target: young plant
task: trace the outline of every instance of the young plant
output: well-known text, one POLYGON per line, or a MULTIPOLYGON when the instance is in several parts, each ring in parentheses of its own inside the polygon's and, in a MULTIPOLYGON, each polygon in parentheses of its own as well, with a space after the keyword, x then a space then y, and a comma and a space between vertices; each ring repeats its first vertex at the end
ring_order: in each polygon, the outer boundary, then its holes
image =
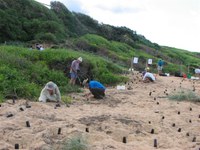
POLYGON ((80 135, 76 136, 75 136, 68 140, 66 142, 63 146, 63 149, 61 150, 86 150, 88 149, 88 145, 85 139, 80 135))

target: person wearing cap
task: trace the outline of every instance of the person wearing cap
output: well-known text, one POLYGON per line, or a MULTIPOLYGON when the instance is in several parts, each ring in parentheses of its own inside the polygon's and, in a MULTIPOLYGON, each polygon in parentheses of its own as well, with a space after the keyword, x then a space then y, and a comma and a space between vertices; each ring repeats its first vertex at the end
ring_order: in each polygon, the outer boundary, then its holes
POLYGON ((71 79, 70 80, 70 84, 75 85, 76 80, 78 76, 77 73, 80 69, 79 66, 79 65, 82 61, 82 57, 80 57, 76 60, 73 60, 70 68, 70 75, 71 79))
POLYGON ((59 89, 57 85, 51 81, 49 82, 48 82, 42 90, 40 94, 39 101, 40 102, 45 102, 50 101, 61 102, 61 95, 59 89))
POLYGON ((93 94, 94 96, 94 98, 99 99, 103 99, 101 98, 105 97, 105 93, 106 87, 105 89, 104 85, 97 81, 93 80, 89 81, 89 82, 88 84, 88 79, 87 79, 85 80, 84 80, 82 84, 87 87, 88 87, 91 93, 87 94, 86 93, 87 98, 90 94, 93 94))
POLYGON ((144 72, 142 73, 143 77, 143 81, 144 83, 153 82, 155 81, 155 77, 152 73, 148 72, 144 72))
POLYGON ((197 67, 194 71, 196 76, 198 77, 199 76, 200 78, 200 69, 198 68, 197 67))

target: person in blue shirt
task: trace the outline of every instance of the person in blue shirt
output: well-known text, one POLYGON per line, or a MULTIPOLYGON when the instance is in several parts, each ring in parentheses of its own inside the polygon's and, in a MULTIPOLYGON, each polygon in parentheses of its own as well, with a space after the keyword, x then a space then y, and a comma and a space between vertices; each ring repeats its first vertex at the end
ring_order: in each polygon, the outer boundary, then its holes
MULTIPOLYGON (((92 95, 93 93, 94 97, 94 98, 99 99, 103 99, 101 98, 105 97, 105 90, 106 90, 105 86, 101 83, 97 81, 93 80, 89 81, 89 82, 88 84, 88 79, 87 79, 83 81, 83 85, 89 88, 89 89, 92 95)), ((89 96, 89 95, 90 94, 86 95, 89 96)))
POLYGON ((158 74, 162 74, 163 64, 164 66, 164 61, 161 59, 160 59, 157 64, 158 74))

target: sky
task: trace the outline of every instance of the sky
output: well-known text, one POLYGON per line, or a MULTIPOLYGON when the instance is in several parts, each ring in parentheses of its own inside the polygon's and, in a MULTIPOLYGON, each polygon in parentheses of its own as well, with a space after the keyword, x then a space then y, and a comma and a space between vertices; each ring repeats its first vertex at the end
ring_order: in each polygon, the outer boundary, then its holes
MULTIPOLYGON (((124 26, 134 31, 138 34, 142 35, 152 42, 160 45, 165 46, 173 47, 195 52, 200 52, 200 0, 57 0, 64 4, 70 11, 79 12, 87 15, 98 21, 100 23, 107 24, 120 27, 120 26, 124 26)), ((35 0, 49 5, 51 0, 35 0)))

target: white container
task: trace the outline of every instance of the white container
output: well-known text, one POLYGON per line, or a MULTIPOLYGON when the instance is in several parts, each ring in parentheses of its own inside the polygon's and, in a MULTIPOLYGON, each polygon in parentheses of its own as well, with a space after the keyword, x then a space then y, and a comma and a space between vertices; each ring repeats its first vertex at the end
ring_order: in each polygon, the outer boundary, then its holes
POLYGON ((125 85, 117 85, 117 90, 125 90, 125 85))
POLYGON ((197 77, 191 76, 191 79, 195 80, 199 80, 199 77, 197 77))

